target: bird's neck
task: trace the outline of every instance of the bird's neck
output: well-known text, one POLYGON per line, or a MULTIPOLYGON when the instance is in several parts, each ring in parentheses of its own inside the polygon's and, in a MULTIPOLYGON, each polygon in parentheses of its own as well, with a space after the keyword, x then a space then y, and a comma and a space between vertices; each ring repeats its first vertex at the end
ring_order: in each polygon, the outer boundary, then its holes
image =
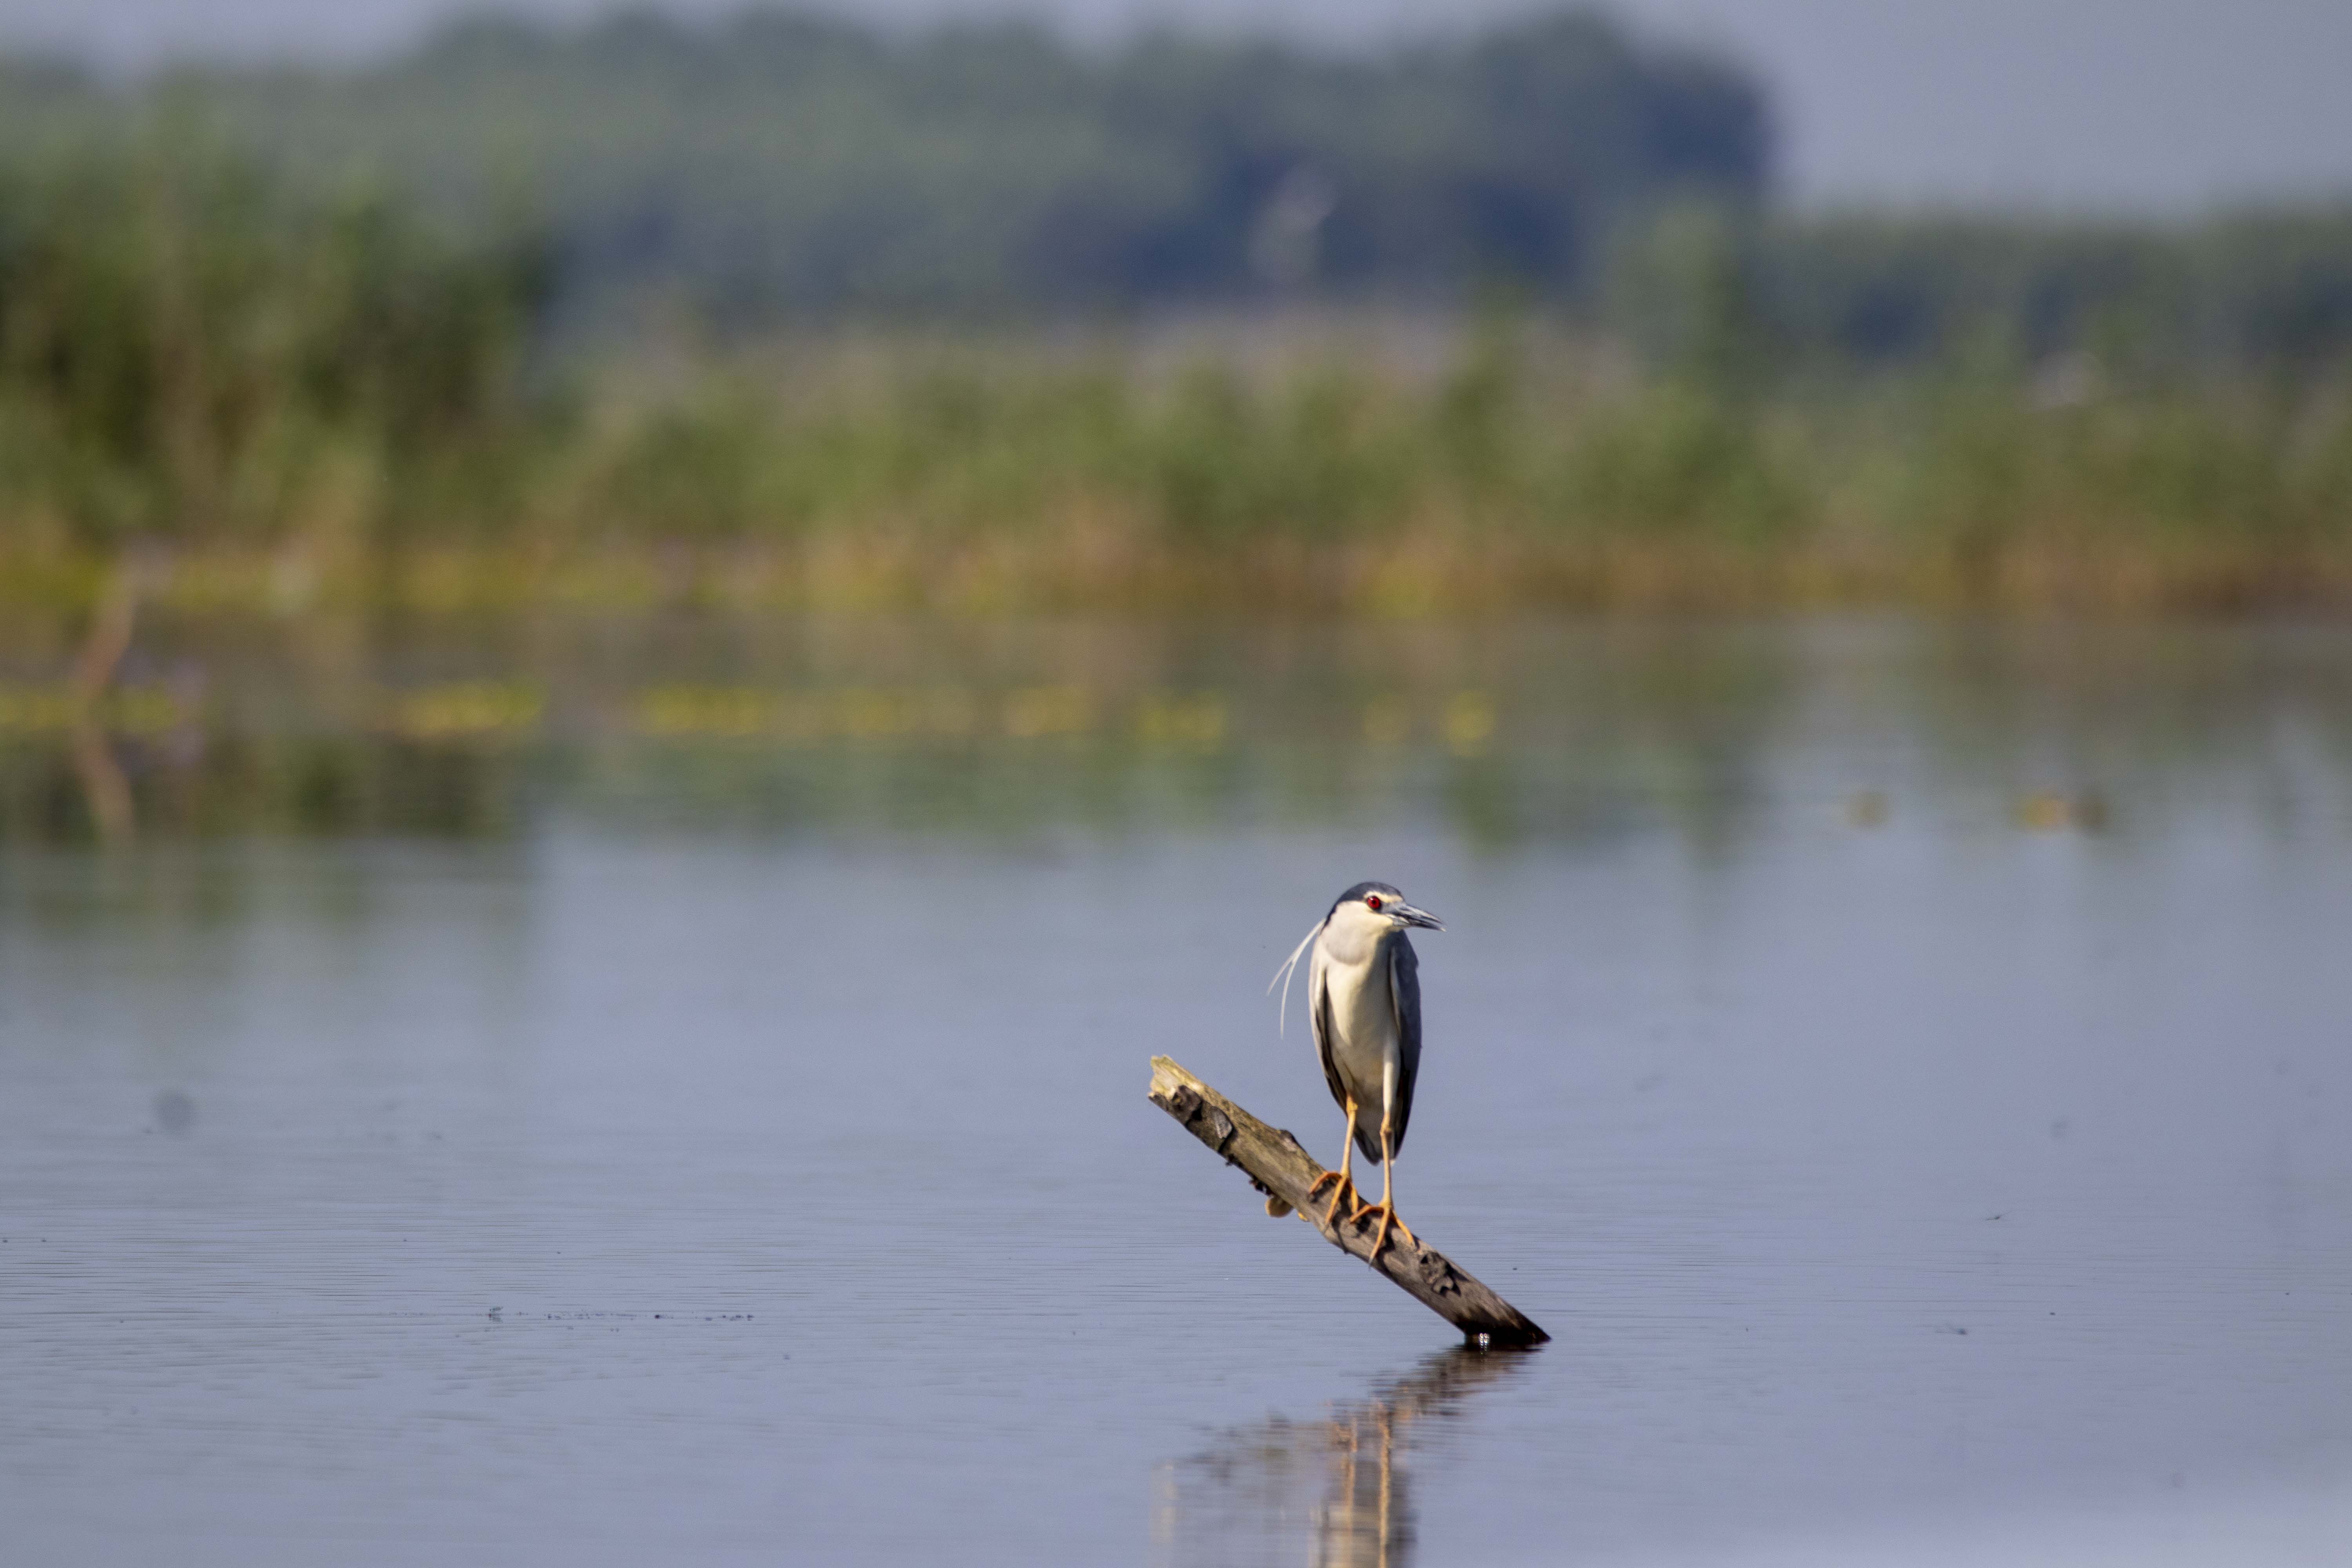
POLYGON ((1335 921, 1325 936, 1324 946, 1328 960, 1339 964, 1357 965, 1369 963, 1380 953, 1382 943, 1401 934, 1384 922, 1377 925, 1367 922, 1349 922, 1344 925, 1335 921))

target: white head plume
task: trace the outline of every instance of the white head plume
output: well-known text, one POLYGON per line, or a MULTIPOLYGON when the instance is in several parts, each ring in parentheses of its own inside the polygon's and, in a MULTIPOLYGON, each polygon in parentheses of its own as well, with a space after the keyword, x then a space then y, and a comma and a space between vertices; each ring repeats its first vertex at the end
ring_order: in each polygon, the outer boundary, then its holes
POLYGON ((1290 978, 1298 962, 1328 922, 1329 916, 1327 912, 1326 917, 1315 923, 1270 982, 1267 989, 1270 994, 1277 982, 1282 985, 1282 1001, 1278 1022, 1278 1036, 1286 1035, 1287 994, 1290 978))

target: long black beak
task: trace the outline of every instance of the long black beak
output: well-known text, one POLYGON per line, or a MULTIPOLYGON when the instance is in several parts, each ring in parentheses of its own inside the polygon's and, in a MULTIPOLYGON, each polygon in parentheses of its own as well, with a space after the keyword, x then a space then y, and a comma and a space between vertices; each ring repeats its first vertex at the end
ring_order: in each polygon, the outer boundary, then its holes
POLYGON ((1404 922, 1407 926, 1442 931, 1445 929, 1436 916, 1407 903, 1400 903, 1391 912, 1404 922))

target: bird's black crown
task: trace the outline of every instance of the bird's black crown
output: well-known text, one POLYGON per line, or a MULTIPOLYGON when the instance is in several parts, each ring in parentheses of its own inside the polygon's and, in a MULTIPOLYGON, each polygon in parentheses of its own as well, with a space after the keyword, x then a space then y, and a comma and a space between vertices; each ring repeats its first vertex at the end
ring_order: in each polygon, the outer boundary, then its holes
POLYGON ((1346 889, 1334 902, 1331 910, 1335 910, 1342 904, 1360 900, 1368 895, 1376 893, 1403 902, 1403 895, 1392 885, 1376 881, 1361 881, 1346 889))

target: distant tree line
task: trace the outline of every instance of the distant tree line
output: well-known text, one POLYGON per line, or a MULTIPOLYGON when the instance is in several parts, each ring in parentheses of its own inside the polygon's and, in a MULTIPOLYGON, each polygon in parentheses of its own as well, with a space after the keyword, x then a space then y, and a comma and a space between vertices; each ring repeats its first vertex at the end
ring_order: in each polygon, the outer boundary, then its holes
POLYGON ((2112 374, 2163 375, 2220 363, 2302 374, 2337 366, 2352 346, 2352 203, 2330 207, 2227 214, 2191 225, 1951 217, 1906 219, 1864 215, 1770 224, 1760 229, 1752 256, 1759 314, 1788 348, 1825 350, 1867 363, 1901 363, 1990 353, 2030 363, 2068 355, 2092 359, 2112 374))
MULTIPOLYGON (((1754 206, 1763 193, 1771 144, 1762 90, 1738 68, 1694 51, 1639 44, 1592 16, 1543 17, 1461 41, 1412 43, 1367 56, 1333 58, 1282 45, 1151 37, 1111 54, 1087 54, 1036 27, 998 24, 898 34, 811 15, 760 11, 707 26, 634 14, 573 28, 479 20, 453 26, 408 57, 366 68, 177 70, 131 90, 139 107, 173 111, 318 178, 364 173, 416 187, 446 209, 476 214, 520 202, 551 226, 563 286, 585 298, 673 288, 723 318, 848 306, 884 309, 1085 308, 1320 291, 1453 296, 1495 279, 1557 298, 1591 291, 1614 231, 1670 196, 1754 206)), ((23 69, 0 86, 0 127, 19 148, 124 118, 120 94, 58 72, 23 69)))
POLYGON ((1665 209, 1624 237, 1594 312, 1612 330, 1647 351, 1650 362, 1703 379, 1749 385, 1802 372, 1937 368, 2015 373, 2063 362, 2085 374, 2137 381, 2247 374, 2301 382, 2341 373, 2352 354, 2352 204, 2224 213, 2189 223, 2129 222, 1972 215, 1732 216, 1704 206, 1665 209))
POLYGON ((404 192, 447 226, 505 243, 525 223, 540 233, 544 326, 609 337, 654 301, 726 333, 822 315, 1098 315, 1192 303, 1275 304, 1306 299, 1461 303, 1482 292, 1618 332, 1685 372, 1740 379, 1787 367, 2094 358, 2111 374, 2329 373, 2352 352, 2352 205, 2220 216, 2196 225, 1861 213, 1797 217, 1773 211, 1771 120, 1764 89, 1732 61, 1636 38, 1591 14, 1538 16, 1473 36, 1337 57, 1271 42, 1213 42, 1167 34, 1091 53, 1036 27, 997 23, 901 33, 795 12, 755 11, 708 25, 629 14, 575 27, 484 19, 452 26, 407 56, 359 68, 191 68, 122 85, 52 64, 0 64, 0 166, 32 172, 137 138, 238 149, 316 193, 404 192))

